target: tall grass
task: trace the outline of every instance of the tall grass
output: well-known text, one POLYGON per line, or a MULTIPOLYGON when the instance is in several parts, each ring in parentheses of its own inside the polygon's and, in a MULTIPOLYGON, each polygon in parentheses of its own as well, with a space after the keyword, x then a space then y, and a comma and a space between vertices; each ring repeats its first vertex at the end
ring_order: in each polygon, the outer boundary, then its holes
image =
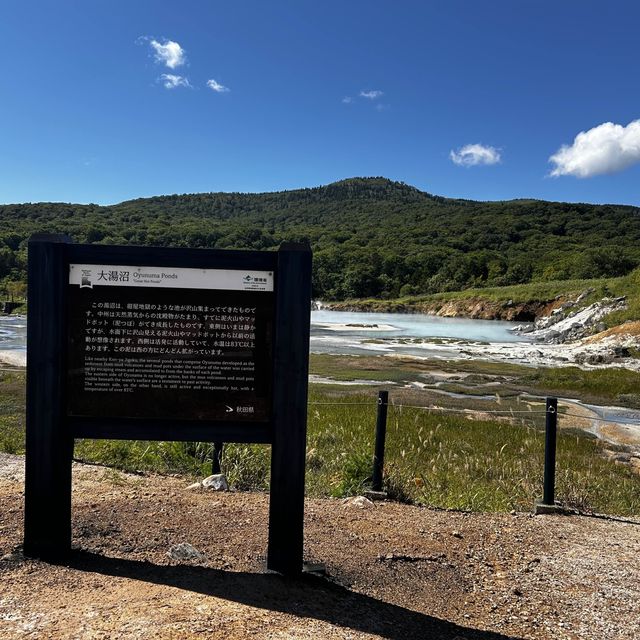
MULTIPOLYGON (((544 453, 544 431, 528 422, 470 420, 462 416, 436 414, 418 409, 389 406, 389 411, 385 468, 385 488, 393 498, 437 507, 481 511, 527 510, 541 497, 544 453)), ((375 403, 370 395, 349 396, 349 403, 360 401, 366 404, 309 405, 309 449, 313 462, 308 467, 308 489, 316 495, 347 495, 366 485, 371 471, 375 417, 375 403)), ((563 504, 585 510, 624 514, 640 513, 640 478, 627 468, 613 464, 601 455, 602 445, 593 438, 560 432, 558 439, 557 478, 556 496, 563 504)), ((325 395, 313 391, 312 401, 322 401, 325 395)))
MULTIPOLYGON (((393 499, 436 507, 480 511, 529 510, 542 491, 544 432, 529 421, 499 420, 470 420, 461 415, 432 413, 420 409, 392 406, 389 407, 384 487, 393 499)), ((376 412, 376 392, 370 391, 342 396, 340 391, 311 386, 309 400, 307 462, 307 495, 340 497, 361 493, 370 484, 376 412)), ((602 456, 602 444, 595 439, 575 433, 564 433, 561 428, 558 438, 557 477, 557 499, 567 505, 585 510, 624 515, 640 514, 640 476, 633 474, 628 467, 615 464, 602 456)), ((75 457, 127 470, 182 474, 198 478, 211 472, 212 445, 206 443, 78 440, 75 445, 75 457)), ((268 488, 270 448, 263 445, 226 444, 221 467, 233 486, 240 490, 268 488)), ((24 453, 24 374, 5 374, 0 377, 0 452, 24 453)))
POLYGON ((24 373, 0 373, 0 452, 18 454, 24 452, 25 414, 25 384, 24 373))

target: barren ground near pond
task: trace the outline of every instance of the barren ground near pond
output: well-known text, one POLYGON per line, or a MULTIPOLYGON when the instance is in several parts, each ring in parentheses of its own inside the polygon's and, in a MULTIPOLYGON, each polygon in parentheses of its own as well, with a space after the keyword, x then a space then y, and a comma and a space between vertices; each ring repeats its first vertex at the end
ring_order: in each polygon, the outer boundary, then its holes
POLYGON ((306 507, 305 555, 308 561, 324 563, 329 576, 287 580, 264 571, 268 496, 260 493, 208 493, 186 489, 188 480, 174 477, 127 475, 97 466, 74 465, 73 553, 66 564, 55 565, 22 558, 23 458, 0 453, 0 638, 322 638, 453 639, 550 638, 594 639, 637 638, 640 630, 640 522, 570 516, 532 516, 528 514, 475 514, 438 511, 386 502, 363 509, 338 500, 308 500, 306 507), (204 554, 204 560, 179 562, 168 557, 170 547, 187 541, 204 554))

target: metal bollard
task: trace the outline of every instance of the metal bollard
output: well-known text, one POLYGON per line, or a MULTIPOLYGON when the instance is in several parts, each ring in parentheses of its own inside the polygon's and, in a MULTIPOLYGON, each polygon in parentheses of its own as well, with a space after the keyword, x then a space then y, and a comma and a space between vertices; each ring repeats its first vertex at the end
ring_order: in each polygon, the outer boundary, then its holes
POLYGON ((551 506, 555 505, 555 477, 556 455, 557 423, 557 398, 546 398, 546 419, 545 442, 544 475, 543 504, 551 506))
POLYGON ((376 492, 382 491, 383 470, 387 420, 388 398, 388 391, 379 391, 378 398, 375 447, 373 463, 372 484, 372 490, 376 492))

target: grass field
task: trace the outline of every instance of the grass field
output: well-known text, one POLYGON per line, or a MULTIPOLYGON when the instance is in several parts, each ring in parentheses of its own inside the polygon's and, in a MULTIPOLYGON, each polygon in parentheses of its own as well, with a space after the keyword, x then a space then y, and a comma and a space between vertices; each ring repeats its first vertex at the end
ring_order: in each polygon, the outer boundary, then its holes
POLYGON ((475 360, 460 361, 420 360, 408 357, 366 356, 336 356, 324 354, 311 354, 311 370, 317 375, 339 381, 350 381, 365 379, 391 383, 420 382, 428 381, 430 372, 434 370, 464 376, 464 386, 460 382, 449 385, 440 384, 440 388, 445 388, 472 396, 482 391, 482 387, 473 387, 479 383, 494 381, 500 384, 500 394, 504 399, 523 391, 541 395, 569 395, 588 402, 615 403, 633 408, 640 406, 640 372, 619 368, 606 368, 586 370, 576 367, 535 368, 516 364, 475 360))
MULTIPOLYGON (((536 499, 541 497, 544 437, 539 416, 531 415, 522 420, 507 416, 504 420, 473 420, 460 416, 391 405, 389 409, 385 478, 386 489, 393 499, 438 507, 482 511, 529 510, 536 499)), ((307 495, 340 497, 362 493, 369 483, 373 446, 377 390, 311 385, 309 401, 307 463, 307 495)), ((558 444, 557 498, 566 505, 580 509, 624 515, 640 514, 640 476, 605 459, 599 442, 582 434, 560 432, 558 444)), ((80 459, 102 463, 124 470, 182 474, 197 477, 209 475, 211 466, 211 445, 202 443, 78 440, 75 447, 75 456, 80 459)), ((0 373, 0 450, 13 453, 24 453, 24 373, 0 373)), ((269 446, 232 444, 225 447, 222 466, 232 486, 240 490, 267 488, 269 475, 269 446)), ((396 394, 395 402, 412 403, 408 396, 396 394)))
MULTIPOLYGON (((527 510, 540 495, 543 466, 544 432, 530 420, 477 420, 411 408, 390 406, 389 411, 386 462, 386 488, 392 498, 438 507, 484 511, 527 510)), ((375 419, 375 407, 371 393, 359 396, 349 396, 348 403, 360 402, 364 404, 310 405, 308 450, 309 488, 312 494, 341 496, 357 493, 365 486, 370 471, 375 419)), ((601 445, 593 439, 574 433, 561 433, 558 440, 557 497, 566 505, 582 509, 630 514, 640 512, 640 478, 624 468, 612 464, 600 456, 601 445)), ((313 390, 310 402, 327 402, 327 394, 313 390)))
POLYGON ((23 373, 0 373, 0 452, 9 453, 24 453, 25 416, 25 378, 23 373))

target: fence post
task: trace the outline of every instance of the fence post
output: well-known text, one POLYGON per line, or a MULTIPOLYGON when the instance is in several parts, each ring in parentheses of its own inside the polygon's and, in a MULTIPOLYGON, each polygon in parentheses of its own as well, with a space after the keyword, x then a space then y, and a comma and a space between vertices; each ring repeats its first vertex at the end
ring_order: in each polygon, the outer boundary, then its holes
POLYGON ((224 442, 213 442, 212 459, 212 474, 216 475, 221 473, 221 457, 222 457, 224 442))
POLYGON ((377 403, 377 415, 375 445, 375 450, 373 462, 372 485, 372 490, 376 492, 381 492, 382 488, 384 457, 387 419, 388 399, 388 390, 379 391, 377 403))
POLYGON ((555 476, 556 454, 557 424, 557 398, 546 398, 546 405, 545 451, 544 468, 544 479, 543 504, 553 506, 555 503, 555 476))
POLYGON ((555 513, 563 512, 561 508, 555 505, 555 478, 556 456, 557 426, 557 398, 549 397, 546 400, 546 408, 545 415, 546 419, 545 430, 544 480, 543 487, 543 497, 542 501, 535 504, 534 511, 536 514, 555 513))

